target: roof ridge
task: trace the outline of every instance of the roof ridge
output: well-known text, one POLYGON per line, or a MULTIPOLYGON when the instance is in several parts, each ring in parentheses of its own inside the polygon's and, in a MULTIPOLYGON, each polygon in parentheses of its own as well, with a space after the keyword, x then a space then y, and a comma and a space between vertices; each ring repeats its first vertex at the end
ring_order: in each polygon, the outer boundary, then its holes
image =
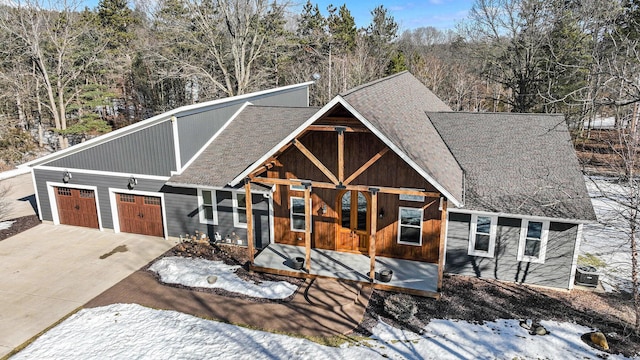
POLYGON ((355 87, 345 91, 339 94, 341 96, 346 96, 362 89, 368 87, 375 85, 381 82, 387 81, 409 72, 408 70, 404 70, 404 71, 394 74, 390 75, 386 77, 369 82, 355 87))

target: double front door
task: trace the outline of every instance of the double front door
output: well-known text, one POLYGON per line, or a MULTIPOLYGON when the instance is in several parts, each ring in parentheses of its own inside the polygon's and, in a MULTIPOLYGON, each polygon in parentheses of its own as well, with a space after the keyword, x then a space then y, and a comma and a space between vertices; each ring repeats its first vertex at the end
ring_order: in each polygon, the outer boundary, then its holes
POLYGON ((338 193, 337 205, 338 213, 337 250, 340 251, 364 253, 368 253, 369 233, 369 216, 370 206, 369 195, 358 191, 352 190, 338 193))

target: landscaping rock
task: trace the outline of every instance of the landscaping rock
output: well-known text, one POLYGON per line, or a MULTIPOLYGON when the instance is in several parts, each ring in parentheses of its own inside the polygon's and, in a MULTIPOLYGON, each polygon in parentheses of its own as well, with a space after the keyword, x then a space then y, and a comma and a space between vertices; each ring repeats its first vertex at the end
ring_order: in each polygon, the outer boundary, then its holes
POLYGON ((533 328, 532 333, 536 335, 547 335, 548 333, 548 331, 543 326, 539 325, 535 325, 533 328))
POLYGON ((207 281, 209 284, 213 284, 217 282, 218 277, 214 275, 212 275, 207 277, 207 281))
POLYGON ((596 332, 591 333, 589 337, 592 343, 600 347, 605 350, 609 350, 609 346, 605 335, 601 332, 598 331, 596 332))

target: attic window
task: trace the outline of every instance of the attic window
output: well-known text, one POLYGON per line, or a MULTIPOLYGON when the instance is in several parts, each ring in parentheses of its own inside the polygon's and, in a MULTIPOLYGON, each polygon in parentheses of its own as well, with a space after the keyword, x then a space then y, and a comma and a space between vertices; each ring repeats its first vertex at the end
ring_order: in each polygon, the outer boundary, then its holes
POLYGON ((494 257, 494 253, 497 228, 497 216, 491 216, 472 214, 471 219, 469 237, 469 241, 468 254, 474 256, 490 257, 490 258, 494 257))
POLYGON ((545 261, 549 227, 549 221, 532 221, 523 219, 521 227, 517 261, 522 261, 536 263, 544 263, 545 261))
POLYGON ((420 208, 415 208, 399 207, 398 238, 397 240, 399 244, 422 246, 422 226, 423 210, 420 208))

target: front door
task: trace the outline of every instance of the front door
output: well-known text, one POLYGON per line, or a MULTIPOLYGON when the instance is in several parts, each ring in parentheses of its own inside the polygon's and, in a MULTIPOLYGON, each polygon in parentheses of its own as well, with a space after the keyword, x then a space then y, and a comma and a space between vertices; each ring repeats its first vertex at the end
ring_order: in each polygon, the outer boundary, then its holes
POLYGON ((337 206, 338 212, 337 251, 364 253, 368 253, 369 231, 369 201, 368 194, 353 190, 342 192, 338 195, 338 201, 337 206))

